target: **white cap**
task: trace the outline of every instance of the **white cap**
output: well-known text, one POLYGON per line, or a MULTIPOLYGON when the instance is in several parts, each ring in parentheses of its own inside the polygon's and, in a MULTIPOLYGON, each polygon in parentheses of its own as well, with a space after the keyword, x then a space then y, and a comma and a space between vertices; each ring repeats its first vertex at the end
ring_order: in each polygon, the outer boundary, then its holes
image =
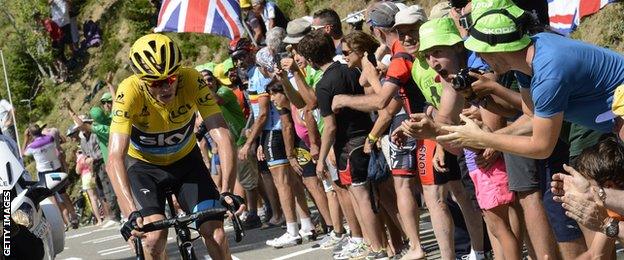
POLYGON ((410 25, 414 24, 418 22, 423 22, 423 23, 427 21, 427 17, 423 8, 419 5, 412 5, 400 11, 395 14, 395 22, 394 27, 401 25, 410 25))

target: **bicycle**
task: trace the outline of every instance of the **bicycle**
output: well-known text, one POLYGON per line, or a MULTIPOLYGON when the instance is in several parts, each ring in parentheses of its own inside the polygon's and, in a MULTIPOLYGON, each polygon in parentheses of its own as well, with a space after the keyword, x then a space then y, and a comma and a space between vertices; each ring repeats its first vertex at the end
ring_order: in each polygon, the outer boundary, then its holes
MULTIPOLYGON (((169 208, 171 216, 173 217, 145 224, 142 228, 136 230, 147 233, 150 232, 174 227, 177 237, 178 249, 183 260, 193 260, 197 259, 192 242, 201 237, 201 235, 192 239, 190 229, 197 231, 199 229, 188 227, 191 223, 201 218, 210 217, 225 216, 225 212, 230 212, 232 216, 232 221, 235 232, 235 241, 240 242, 245 234, 242 224, 239 218, 234 214, 237 209, 233 206, 229 206, 226 208, 214 208, 198 212, 183 216, 177 216, 173 202, 173 193, 167 190, 166 195, 167 202, 170 206, 169 208)), ((134 241, 134 245, 136 250, 136 260, 143 260, 144 256, 141 239, 137 237, 134 241)))

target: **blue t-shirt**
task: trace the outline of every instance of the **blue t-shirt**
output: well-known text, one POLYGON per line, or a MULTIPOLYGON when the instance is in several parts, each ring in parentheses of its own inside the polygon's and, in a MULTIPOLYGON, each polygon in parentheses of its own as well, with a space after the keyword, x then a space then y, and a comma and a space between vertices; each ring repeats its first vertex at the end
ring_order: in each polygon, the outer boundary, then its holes
MULTIPOLYGON (((612 97, 615 90, 618 86, 624 83, 624 56, 613 51, 550 33, 539 33, 531 38, 535 47, 535 52, 532 64, 533 75, 530 81, 530 89, 534 107, 534 114, 539 117, 548 118, 558 113, 563 112, 566 121, 583 125, 591 129, 603 132, 611 132, 613 125, 613 120, 596 124, 596 118, 599 114, 611 110, 612 97)), ((521 87, 527 87, 526 77, 523 81, 519 78, 521 87)))
MULTIPOLYGON (((255 69, 249 80, 248 92, 252 110, 254 117, 257 119, 260 111, 258 100, 258 98, 264 96, 269 97, 269 93, 267 93, 267 85, 271 82, 271 78, 267 78, 261 73, 259 69, 255 69)), ((263 130, 281 130, 282 128, 280 117, 279 113, 271 101, 270 103, 268 115, 267 120, 264 126, 263 130)))

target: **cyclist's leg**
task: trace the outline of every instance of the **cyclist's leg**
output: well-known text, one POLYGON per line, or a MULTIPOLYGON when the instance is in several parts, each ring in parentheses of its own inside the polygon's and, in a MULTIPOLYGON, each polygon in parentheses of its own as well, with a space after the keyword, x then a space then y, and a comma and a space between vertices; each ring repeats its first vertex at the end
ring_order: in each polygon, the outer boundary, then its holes
MULTIPOLYGON (((199 149, 195 148, 190 154, 172 165, 166 167, 176 173, 176 177, 181 184, 177 193, 178 200, 182 208, 187 212, 197 212, 217 207, 222 207, 219 201, 219 193, 214 183, 210 177, 209 172, 204 163, 202 163, 201 156, 199 149)), ((223 227, 223 216, 216 216, 197 220, 195 225, 200 228, 200 235, 204 238, 204 242, 212 259, 229 259, 229 248, 223 227)))
MULTIPOLYGON (((144 224, 164 219, 165 201, 164 191, 158 188, 160 183, 171 180, 168 177, 170 174, 157 166, 133 159, 128 159, 128 176, 136 207, 143 217, 144 224)), ((158 230, 160 231, 149 232, 142 240, 143 249, 147 259, 164 259, 165 255, 167 230, 158 230)))

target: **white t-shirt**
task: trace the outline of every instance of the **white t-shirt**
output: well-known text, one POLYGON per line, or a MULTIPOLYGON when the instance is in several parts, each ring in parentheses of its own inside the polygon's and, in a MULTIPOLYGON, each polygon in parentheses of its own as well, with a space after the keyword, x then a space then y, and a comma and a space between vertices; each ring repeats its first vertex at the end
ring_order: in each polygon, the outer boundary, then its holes
POLYGON ((7 100, 3 99, 1 100, 0 101, 0 125, 4 133, 7 128, 8 128, 14 124, 11 123, 7 123, 6 121, 10 119, 10 114, 13 107, 7 100))
POLYGON ((36 168, 38 172, 46 172, 56 170, 61 168, 61 163, 58 156, 58 150, 54 138, 51 136, 44 135, 36 138, 27 147, 24 154, 28 156, 33 156, 36 163, 36 168))
POLYGON ((265 28, 268 30, 266 31, 270 30, 269 25, 269 20, 271 19, 275 19, 275 8, 276 4, 272 2, 267 2, 261 16, 265 24, 265 28))
POLYGON ((60 27, 62 27, 70 23, 70 20, 68 6, 66 1, 64 0, 52 0, 54 1, 50 4, 51 6, 51 19, 60 27))

